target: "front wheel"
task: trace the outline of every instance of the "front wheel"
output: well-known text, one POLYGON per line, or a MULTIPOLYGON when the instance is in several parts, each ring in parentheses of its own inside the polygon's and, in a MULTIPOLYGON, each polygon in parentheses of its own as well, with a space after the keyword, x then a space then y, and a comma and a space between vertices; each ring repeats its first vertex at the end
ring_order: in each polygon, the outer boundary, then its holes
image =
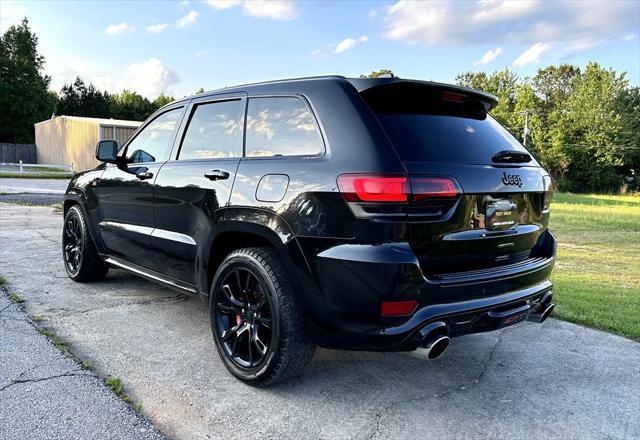
POLYGON ((228 255, 218 269, 212 283, 210 312, 213 334, 217 350, 227 369, 240 380, 255 386, 266 386, 294 376, 299 373, 311 359, 316 347, 310 340, 302 313, 297 303, 289 277, 282 263, 274 250, 266 248, 246 248, 235 251, 228 255))
POLYGON ((89 233, 86 216, 78 205, 70 207, 65 216, 62 237, 63 257, 65 268, 69 277, 73 280, 79 282, 85 282, 98 281, 104 279, 109 269, 109 268, 100 258, 95 245, 89 233))

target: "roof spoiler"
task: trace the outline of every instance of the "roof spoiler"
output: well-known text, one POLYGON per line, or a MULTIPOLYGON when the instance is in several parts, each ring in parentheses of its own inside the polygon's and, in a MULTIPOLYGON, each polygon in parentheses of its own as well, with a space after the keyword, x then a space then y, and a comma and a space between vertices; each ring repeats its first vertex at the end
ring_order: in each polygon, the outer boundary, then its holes
POLYGON ((382 89, 395 89, 400 88, 404 89, 415 88, 417 90, 423 89, 428 89, 432 91, 441 91, 444 98, 454 100, 457 98, 466 98, 481 102, 485 112, 488 112, 498 104, 498 98, 491 94, 465 87, 435 82, 414 80, 395 78, 379 78, 371 79, 349 78, 348 80, 362 96, 374 94, 382 89))

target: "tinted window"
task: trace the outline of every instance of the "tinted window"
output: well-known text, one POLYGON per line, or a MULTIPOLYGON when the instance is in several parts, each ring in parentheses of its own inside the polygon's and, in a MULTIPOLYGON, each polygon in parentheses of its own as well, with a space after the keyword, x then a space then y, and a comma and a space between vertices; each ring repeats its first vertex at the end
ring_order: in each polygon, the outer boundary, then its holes
POLYGON ((377 113, 377 116, 402 159, 408 162, 448 162, 472 164, 490 164, 495 153, 504 150, 514 150, 526 152, 526 150, 512 135, 490 116, 480 119, 453 116, 429 114, 399 114, 377 113))
POLYGON ((246 127, 246 157, 309 155, 316 155, 323 152, 323 144, 314 118, 309 109, 302 100, 294 97, 278 97, 274 98, 253 98, 249 100, 246 127))
POLYGON ((227 158, 241 156, 241 139, 242 131, 240 127, 240 119, 243 108, 241 100, 233 100, 199 105, 195 108, 182 143, 179 159, 227 158))
POLYGON ((162 114, 155 119, 144 128, 131 142, 127 147, 127 157, 130 163, 153 162, 162 162, 168 159, 175 130, 183 110, 181 107, 162 114))

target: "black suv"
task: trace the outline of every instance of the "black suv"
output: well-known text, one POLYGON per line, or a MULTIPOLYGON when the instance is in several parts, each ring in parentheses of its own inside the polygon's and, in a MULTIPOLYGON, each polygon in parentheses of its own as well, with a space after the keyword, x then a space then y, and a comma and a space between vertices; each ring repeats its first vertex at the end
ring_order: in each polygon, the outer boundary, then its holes
POLYGON ((199 296, 209 307, 215 346, 229 371, 252 385, 267 385, 298 373, 312 357, 316 344, 328 348, 385 351, 427 349, 429 358, 440 356, 453 336, 493 330, 529 319, 541 322, 553 311, 550 277, 557 241, 547 228, 554 185, 548 174, 515 138, 486 113, 496 104, 496 97, 474 90, 436 83, 395 78, 357 79, 334 76, 277 81, 227 88, 175 101, 154 113, 121 149, 115 141, 100 141, 95 155, 104 164, 75 176, 66 191, 64 206, 63 252, 66 269, 72 280, 84 282, 103 279, 110 267, 125 269, 176 290, 199 296))

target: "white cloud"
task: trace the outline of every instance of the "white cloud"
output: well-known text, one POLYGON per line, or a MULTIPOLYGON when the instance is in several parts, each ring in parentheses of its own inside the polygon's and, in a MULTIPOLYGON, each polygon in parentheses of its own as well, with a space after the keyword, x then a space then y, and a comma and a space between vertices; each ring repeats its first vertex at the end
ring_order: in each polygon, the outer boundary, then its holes
MULTIPOLYGON (((551 42, 565 54, 582 51, 595 46, 619 40, 630 33, 635 33, 640 26, 640 1, 595 1, 586 3, 567 0, 548 1, 540 0, 521 0, 440 1, 428 2, 409 0, 401 0, 386 8, 384 16, 385 38, 430 46, 462 46, 492 44, 531 46, 540 42, 551 42)), ((549 51, 543 51, 546 56, 552 55, 549 51)))
POLYGON ((10 1, 5 1, 3 0, 0 6, 0 30, 3 34, 11 25, 19 24, 22 19, 27 16, 28 10, 26 6, 22 2, 10 1))
POLYGON ((295 19, 299 15, 296 2, 295 0, 206 0, 206 3, 217 10, 223 10, 242 5, 243 12, 247 15, 259 18, 263 18, 288 21, 295 19))
POLYGON ((533 45, 523 52, 513 63, 514 66, 520 68, 524 67, 528 65, 538 63, 545 54, 550 51, 553 45, 550 43, 542 43, 540 42, 533 45))
POLYGON ((502 53, 502 48, 500 47, 496 47, 498 48, 488 50, 481 58, 473 63, 475 65, 481 65, 488 64, 492 62, 502 53))
POLYGON ((110 69, 101 62, 97 63, 86 60, 81 60, 73 56, 66 56, 59 58, 53 58, 47 63, 45 72, 52 77, 51 89, 59 91, 64 84, 72 83, 78 75, 87 84, 91 83, 100 90, 112 93, 119 93, 124 89, 134 91, 150 99, 154 99, 161 93, 178 96, 174 86, 179 83, 179 78, 176 72, 164 66, 159 59, 154 58, 138 63, 132 63, 124 69, 110 69))
POLYGON ((106 33, 111 35, 124 34, 129 33, 134 31, 134 26, 130 26, 128 23, 124 22, 123 23, 117 24, 113 24, 108 26, 105 31, 106 33))
POLYGON ((368 41, 368 36, 364 35, 357 39, 347 38, 338 43, 332 52, 335 54, 338 54, 344 52, 349 49, 359 44, 368 41))
POLYGON ((183 10, 190 4, 189 0, 181 0, 183 1, 179 1, 176 5, 176 8, 179 10, 183 10))
POLYGON ((191 10, 188 14, 183 17, 182 17, 177 21, 176 26, 178 29, 182 29, 196 22, 197 18, 198 18, 199 14, 196 10, 191 10))
POLYGON ((315 57, 320 58, 324 58, 333 54, 339 54, 344 52, 352 48, 357 45, 368 41, 368 36, 364 35, 358 38, 346 38, 338 43, 336 44, 329 44, 314 50, 310 53, 315 57))
POLYGON ((248 0, 244 2, 243 9, 244 13, 251 16, 261 18, 266 18, 276 20, 282 20, 289 21, 297 18, 298 14, 297 6, 295 0, 248 0))
POLYGON ((168 29, 168 23, 164 23, 160 24, 150 25, 146 27, 146 31, 150 33, 160 33, 168 29))
POLYGON ((153 99, 162 93, 170 93, 170 87, 179 82, 179 78, 176 72, 165 67, 159 59, 155 58, 150 58, 149 60, 139 63, 133 63, 126 68, 126 77, 117 83, 117 90, 127 89, 135 91, 148 98, 153 99))
POLYGON ((206 3, 213 7, 214 9, 225 10, 223 9, 228 9, 232 7, 240 5, 243 2, 240 0, 207 0, 206 3))

